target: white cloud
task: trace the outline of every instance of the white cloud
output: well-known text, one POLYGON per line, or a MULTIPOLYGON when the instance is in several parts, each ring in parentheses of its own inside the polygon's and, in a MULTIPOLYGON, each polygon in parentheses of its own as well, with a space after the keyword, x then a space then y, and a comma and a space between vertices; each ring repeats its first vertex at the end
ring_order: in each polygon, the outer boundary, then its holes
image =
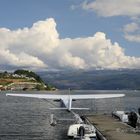
POLYGON ((139 21, 140 13, 140 0, 94 0, 88 1, 90 0, 85 0, 84 2, 79 5, 73 5, 72 8, 73 10, 80 7, 85 10, 95 12, 98 16, 105 17, 122 16, 126 16, 130 18, 133 22, 128 24, 123 27, 124 37, 127 40, 133 42, 140 42, 140 24, 139 26, 140 20, 139 21))
POLYGON ((76 38, 72 39, 70 38, 66 38, 60 39, 59 34, 56 29, 56 23, 54 19, 51 18, 44 21, 39 21, 33 24, 32 28, 26 28, 14 30, 10 30, 6 28, 0 28, 0 66, 4 65, 8 67, 12 66, 13 67, 18 67, 35 68, 40 70, 45 68, 50 69, 54 68, 55 69, 65 68, 76 69, 83 69, 104 68, 108 68, 112 69, 117 68, 140 68, 140 58, 132 57, 125 55, 124 50, 118 43, 112 43, 110 39, 107 39, 105 33, 98 32, 94 35, 90 37, 80 38, 76 38))
POLYGON ((137 23, 133 22, 129 24, 128 24, 123 27, 124 36, 126 40, 133 42, 140 42, 140 26, 138 22, 137 23))
POLYGON ((131 23, 126 25, 125 25, 123 29, 124 31, 124 32, 128 33, 128 32, 132 33, 130 32, 135 32, 136 31, 140 28, 138 24, 134 22, 131 23))
POLYGON ((127 40, 132 42, 136 42, 140 43, 140 34, 125 34, 124 36, 126 40, 127 38, 127 40))
MULTIPOLYGON (((54 48, 58 46, 59 39, 58 38, 59 36, 56 30, 56 24, 54 20, 55 19, 50 18, 45 21, 38 21, 36 24, 35 22, 31 28, 27 28, 19 29, 13 31, 5 28, 1 28, 0 31, 0 44, 1 52, 4 56, 2 57, 4 58, 0 60, 1 61, 0 63, 6 62, 9 64, 17 66, 21 66, 40 67, 47 67, 47 63, 46 65, 43 61, 43 57, 45 57, 45 55, 51 53, 51 52, 54 48)), ((1 54, 0 58, 3 55, 1 54)))
MULTIPOLYGON (((140 64, 140 59, 138 58, 126 56, 124 53, 124 50, 120 47, 118 43, 111 44, 111 40, 107 39, 105 34, 101 32, 97 32, 94 36, 85 38, 81 38, 71 39, 69 38, 61 40, 61 47, 63 48, 67 46, 66 50, 64 51, 71 53, 73 57, 79 57, 82 61, 83 62, 78 65, 85 68, 84 69, 101 68, 108 68, 112 69, 121 68, 139 68, 140 64)), ((61 58, 60 59, 61 61, 61 58)))
POLYGON ((96 12, 99 16, 107 17, 116 16, 124 16, 135 17, 140 16, 140 0, 96 0, 88 2, 89 1, 85 0, 81 5, 81 6, 84 10, 88 10, 96 12))
POLYGON ((77 69, 83 69, 87 66, 86 65, 83 59, 79 57, 75 56, 71 56, 73 55, 70 53, 65 53, 63 54, 62 55, 62 56, 59 61, 59 64, 63 67, 67 67, 77 69))

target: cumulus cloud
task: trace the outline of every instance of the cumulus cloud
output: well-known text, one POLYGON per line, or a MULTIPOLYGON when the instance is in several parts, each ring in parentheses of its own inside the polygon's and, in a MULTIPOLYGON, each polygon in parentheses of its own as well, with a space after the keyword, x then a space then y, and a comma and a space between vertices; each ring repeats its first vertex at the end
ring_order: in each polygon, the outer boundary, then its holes
POLYGON ((47 67, 47 64, 43 62, 43 57, 45 57, 45 55, 51 53, 51 52, 54 48, 58 46, 59 39, 58 38, 59 36, 56 30, 56 24, 54 20, 55 19, 49 19, 45 21, 38 21, 36 24, 35 22, 31 28, 27 28, 19 29, 13 31, 6 28, 0 28, 0 50, 1 48, 0 57, 0 64, 4 63, 13 65, 18 66, 40 67, 47 67))
POLYGON ((97 13, 100 16, 106 17, 117 16, 121 16, 119 15, 124 16, 135 17, 140 16, 140 0, 96 0, 88 2, 89 1, 85 0, 81 5, 82 9, 87 10, 93 11, 97 13))
MULTIPOLYGON (((112 44, 111 40, 106 38, 106 37, 105 33, 99 32, 98 32, 93 36, 85 38, 81 38, 71 39, 69 38, 61 40, 61 45, 62 49, 67 43, 67 47, 66 52, 72 53, 73 57, 77 57, 80 58, 81 62, 79 65, 80 67, 85 69, 104 68, 112 69, 123 68, 138 68, 140 65, 140 58, 138 58, 127 56, 124 54, 124 50, 123 48, 119 46, 119 44, 115 42, 116 43, 112 44)), ((78 66, 77 68, 79 68, 78 66)), ((60 60, 61 62, 61 59, 60 60)))
MULTIPOLYGON (((83 38, 73 38, 75 39, 68 38, 64 38, 60 39, 59 34, 56 28, 56 22, 52 17, 43 21, 39 21, 34 23, 32 27, 28 28, 27 27, 22 29, 12 30, 5 28, 0 28, 0 66, 4 66, 8 67, 12 66, 12 68, 17 68, 17 67, 42 70, 43 69, 63 69, 67 68, 72 69, 84 69, 105 68, 113 69, 122 68, 140 68, 140 58, 126 56, 123 48, 117 43, 112 43, 110 39, 107 39, 105 33, 99 32, 92 36, 83 38)), ((127 27, 126 31, 132 31, 132 27, 130 30, 127 27)))

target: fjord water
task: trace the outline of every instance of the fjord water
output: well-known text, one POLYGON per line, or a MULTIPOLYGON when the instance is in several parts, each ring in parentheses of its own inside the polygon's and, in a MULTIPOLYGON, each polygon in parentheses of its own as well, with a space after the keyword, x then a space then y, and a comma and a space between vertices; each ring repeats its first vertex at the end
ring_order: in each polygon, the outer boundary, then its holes
MULTIPOLYGON (((54 127, 50 126, 49 122, 50 118, 50 115, 52 112, 57 119, 69 118, 73 118, 73 117, 69 112, 62 110, 49 110, 49 108, 55 107, 59 107, 60 103, 58 102, 48 101, 37 99, 30 98, 12 97, 6 97, 6 92, 0 92, 0 140, 67 140, 67 132, 68 126, 73 122, 61 120, 59 120, 57 125, 54 127)), ((95 91, 79 90, 81 91, 72 91, 71 94, 91 94, 118 93, 122 93, 126 94, 126 96, 122 98, 106 99, 92 100, 78 100, 73 102, 73 106, 78 107, 89 107, 91 111, 75 111, 81 115, 86 114, 91 114, 103 112, 106 113, 110 113, 115 110, 137 110, 140 106, 140 91, 102 91, 104 90, 98 91, 93 90, 95 91)), ((67 93, 68 95, 68 91, 56 91, 55 94, 63 94, 67 93)), ((40 92, 32 91, 34 92, 27 92, 30 93, 36 93, 40 94, 40 92)), ((45 94, 49 92, 43 92, 45 94)))

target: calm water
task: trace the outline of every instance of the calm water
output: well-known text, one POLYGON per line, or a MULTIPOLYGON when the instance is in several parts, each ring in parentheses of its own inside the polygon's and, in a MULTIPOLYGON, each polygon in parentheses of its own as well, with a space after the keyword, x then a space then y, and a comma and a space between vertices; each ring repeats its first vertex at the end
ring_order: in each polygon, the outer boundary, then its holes
MULTIPOLYGON (((57 126, 53 127, 49 125, 50 115, 52 113, 54 114, 56 118, 60 119, 65 118, 72 118, 73 116, 69 113, 66 111, 53 111, 48 109, 54 107, 58 107, 60 106, 59 102, 47 101, 42 100, 38 99, 27 98, 15 97, 6 97, 5 94, 7 92, 0 92, 0 140, 67 140, 67 130, 70 123, 69 121, 58 121, 58 122, 57 126)), ((110 112, 114 110, 136 110, 139 106, 140 108, 140 91, 84 91, 80 90, 82 91, 72 91, 71 95, 72 94, 78 94, 89 93, 87 94, 96 93, 125 93, 127 97, 121 98, 112 99, 88 100, 84 100, 84 102, 79 100, 73 102, 73 106, 80 107, 88 107, 92 109, 89 111, 79 111, 76 113, 85 114, 92 114, 100 112, 110 112)), ((63 94, 68 92, 66 91, 58 91, 54 94, 64 93, 63 94)), ((29 92, 32 93, 37 93, 35 92, 29 92)))

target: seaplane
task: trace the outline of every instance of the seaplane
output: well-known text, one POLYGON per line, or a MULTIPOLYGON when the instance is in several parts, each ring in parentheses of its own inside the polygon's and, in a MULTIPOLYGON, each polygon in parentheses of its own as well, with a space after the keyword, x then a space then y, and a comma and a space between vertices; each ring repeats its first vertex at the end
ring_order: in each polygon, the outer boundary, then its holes
POLYGON ((89 108, 84 108, 72 107, 72 101, 80 100, 91 99, 89 100, 94 99, 98 99, 113 98, 122 97, 126 95, 124 94, 71 94, 65 95, 61 94, 63 95, 59 94, 60 95, 56 94, 31 94, 25 93, 27 94, 15 93, 17 94, 13 93, 7 93, 6 96, 11 96, 26 97, 34 98, 43 99, 47 100, 60 101, 61 105, 61 107, 59 108, 51 108, 49 109, 60 110, 58 109, 62 110, 63 110, 63 109, 68 111, 75 110, 89 110, 89 108))
MULTIPOLYGON (((68 132, 67 135, 70 139, 79 140, 97 140, 96 137, 96 128, 91 124, 85 123, 85 122, 79 115, 79 114, 74 113, 73 110, 89 110, 89 108, 86 108, 72 107, 72 101, 90 99, 99 99, 112 98, 123 97, 126 95, 124 94, 69 94, 65 95, 61 94, 31 94, 11 93, 7 93, 6 96, 11 96, 26 97, 42 99, 49 100, 58 101, 61 103, 61 107, 57 108, 51 108, 49 109, 60 110, 66 110, 74 115, 75 119, 75 123, 69 126, 68 132)), ((57 122, 56 123, 56 119, 54 122, 53 115, 51 115, 51 122, 52 126, 55 126, 57 122)))

